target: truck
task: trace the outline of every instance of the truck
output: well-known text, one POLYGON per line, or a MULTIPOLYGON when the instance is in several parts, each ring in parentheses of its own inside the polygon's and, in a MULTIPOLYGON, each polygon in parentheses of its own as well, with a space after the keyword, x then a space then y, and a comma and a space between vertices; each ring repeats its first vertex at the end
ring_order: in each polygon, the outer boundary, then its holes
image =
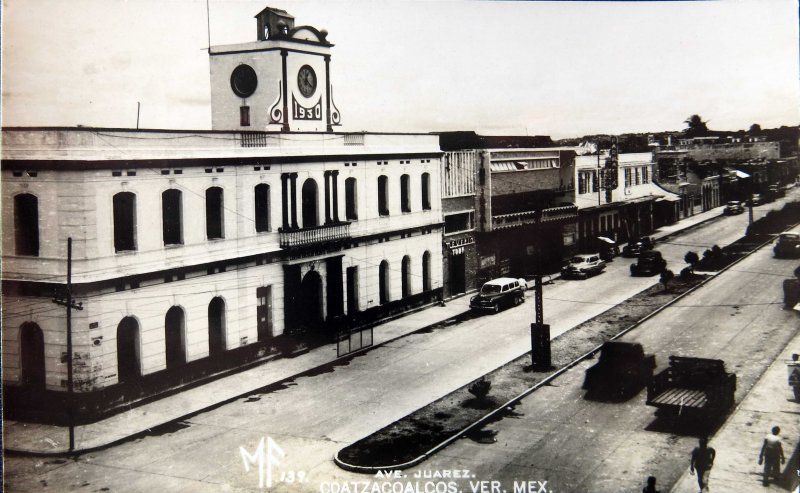
POLYGON ((590 399, 625 397, 639 392, 645 387, 652 377, 656 364, 654 355, 646 355, 641 344, 635 343, 615 341, 606 341, 602 346, 598 362, 586 370, 583 389, 587 391, 586 397, 590 399))
POLYGON ((736 374, 726 372, 723 360, 678 356, 669 356, 669 367, 654 376, 648 385, 646 404, 658 408, 657 414, 668 416, 680 416, 689 415, 713 419, 727 414, 733 408, 736 385, 736 374))

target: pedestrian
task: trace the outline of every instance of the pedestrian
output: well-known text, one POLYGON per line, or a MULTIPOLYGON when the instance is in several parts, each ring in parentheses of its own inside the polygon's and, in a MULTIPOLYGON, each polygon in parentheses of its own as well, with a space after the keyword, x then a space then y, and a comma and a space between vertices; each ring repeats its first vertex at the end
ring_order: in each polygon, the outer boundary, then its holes
POLYGON ((647 480, 647 484, 645 488, 643 488, 642 493, 661 493, 659 492, 661 491, 656 489, 656 478, 653 476, 649 476, 647 480))
POLYGON ((758 464, 763 464, 763 483, 765 486, 769 484, 769 476, 772 475, 776 480, 780 480, 781 473, 780 468, 780 464, 786 463, 782 447, 781 438, 779 435, 780 431, 780 427, 774 426, 770 434, 765 437, 760 454, 758 464))
POLYGON ((789 384, 793 389, 794 397, 796 402, 800 402, 800 354, 794 353, 792 356, 792 362, 788 366, 789 372, 789 376, 788 380, 789 384))
POLYGON ((699 438, 699 446, 694 448, 691 455, 690 468, 690 474, 694 475, 696 469, 698 483, 701 492, 705 492, 709 491, 708 486, 710 471, 713 466, 716 452, 713 448, 707 446, 707 438, 699 438))

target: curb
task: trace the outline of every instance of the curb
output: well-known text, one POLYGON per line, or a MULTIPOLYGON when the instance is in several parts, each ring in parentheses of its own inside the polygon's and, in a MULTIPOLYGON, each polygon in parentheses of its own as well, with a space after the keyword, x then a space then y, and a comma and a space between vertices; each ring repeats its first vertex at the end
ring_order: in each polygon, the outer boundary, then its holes
MULTIPOLYGON (((602 343, 594 348, 565 365, 533 386, 496 408, 445 440, 433 447, 416 458, 401 464, 378 466, 361 466, 347 463, 339 458, 340 449, 334 456, 334 464, 347 471, 366 474, 375 473, 380 470, 402 470, 420 464, 439 451, 443 449, 473 429, 482 427, 507 408, 513 405, 596 353, 602 348, 602 343)), ((645 322, 706 284, 718 276, 773 241, 772 238, 759 244, 753 249, 702 281, 621 331, 607 340, 615 340, 630 332, 645 322)), ((786 231, 795 227, 800 223, 796 223, 783 230, 786 231)), ((736 408, 741 405, 741 401, 736 408)))

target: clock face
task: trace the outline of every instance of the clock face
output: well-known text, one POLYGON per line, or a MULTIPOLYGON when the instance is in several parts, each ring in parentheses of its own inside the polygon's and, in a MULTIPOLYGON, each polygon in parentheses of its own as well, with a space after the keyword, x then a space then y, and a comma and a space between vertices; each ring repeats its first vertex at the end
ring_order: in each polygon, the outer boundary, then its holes
POLYGON ((317 85, 317 79, 314 70, 308 65, 303 65, 298 72, 298 79, 297 81, 299 90, 304 97, 310 97, 315 93, 317 85))
POLYGON ((242 64, 236 67, 232 72, 230 81, 233 92, 238 96, 244 98, 248 97, 255 92, 258 82, 256 73, 254 69, 248 65, 242 64))

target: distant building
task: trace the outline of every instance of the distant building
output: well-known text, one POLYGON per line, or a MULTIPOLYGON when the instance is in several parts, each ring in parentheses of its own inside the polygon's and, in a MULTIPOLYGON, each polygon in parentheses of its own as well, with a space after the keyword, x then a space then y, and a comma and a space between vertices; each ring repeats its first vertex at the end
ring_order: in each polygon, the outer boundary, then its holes
POLYGON ((654 182, 653 168, 654 164, 651 153, 618 154, 617 187, 612 192, 610 202, 607 196, 603 181, 598 181, 598 169, 604 166, 607 155, 584 155, 575 157, 575 202, 579 209, 578 228, 578 244, 581 250, 587 251, 596 250, 599 236, 620 242, 650 233, 656 227, 674 222, 678 219, 677 214, 677 203, 680 199, 677 195, 666 190, 654 182))

